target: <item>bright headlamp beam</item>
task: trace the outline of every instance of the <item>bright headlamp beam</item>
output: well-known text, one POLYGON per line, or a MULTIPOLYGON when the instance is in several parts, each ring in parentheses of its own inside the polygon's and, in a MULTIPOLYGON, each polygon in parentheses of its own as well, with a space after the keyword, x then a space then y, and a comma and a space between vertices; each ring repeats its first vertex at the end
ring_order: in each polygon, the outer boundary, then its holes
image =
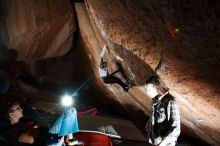
POLYGON ((73 103, 73 99, 71 95, 64 95, 61 100, 62 105, 66 107, 71 106, 73 103))
POLYGON ((74 91, 72 95, 67 95, 67 94, 62 97, 61 100, 62 105, 66 107, 71 106, 73 103, 73 97, 78 94, 77 92, 89 81, 91 80, 92 76, 89 77, 91 78, 89 78, 81 85, 74 91))
POLYGON ((72 95, 73 96, 84 86, 87 82, 91 80, 92 76, 89 77, 91 78, 89 78, 80 86, 76 89, 72 95))

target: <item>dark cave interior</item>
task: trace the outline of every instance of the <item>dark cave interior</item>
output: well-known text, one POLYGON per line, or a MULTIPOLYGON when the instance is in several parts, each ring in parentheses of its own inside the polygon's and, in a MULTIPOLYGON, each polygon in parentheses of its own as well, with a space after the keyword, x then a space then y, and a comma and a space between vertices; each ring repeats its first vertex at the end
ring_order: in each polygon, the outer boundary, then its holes
MULTIPOLYGON (((76 103, 95 107, 101 115, 106 115, 131 121, 145 137, 146 135, 144 128, 148 120, 150 112, 150 98, 144 93, 143 84, 146 79, 156 74, 155 69, 161 57, 164 57, 164 66, 161 70, 159 76, 169 88, 171 93, 175 98, 180 107, 181 119, 181 134, 178 140, 178 145, 220 145, 220 128, 219 124, 220 118, 220 70, 219 66, 220 62, 219 40, 220 36, 220 3, 216 0, 206 0, 192 1, 188 0, 142 1, 123 0, 119 1, 115 0, 86 0, 82 1, 74 0, 52 0, 38 1, 32 0, 14 1, 0 0, 0 81, 9 80, 11 84, 7 92, 1 95, 1 104, 6 100, 15 98, 21 102, 30 106, 39 101, 51 103, 58 103, 61 95, 68 93, 73 94, 76 103), (105 58, 109 65, 110 73, 118 68, 117 63, 120 63, 133 86, 128 92, 124 92, 118 85, 113 84, 107 85, 103 83, 98 74, 99 60, 101 49, 105 43, 108 47, 105 58)), ((116 76, 121 78, 120 73, 116 76)))

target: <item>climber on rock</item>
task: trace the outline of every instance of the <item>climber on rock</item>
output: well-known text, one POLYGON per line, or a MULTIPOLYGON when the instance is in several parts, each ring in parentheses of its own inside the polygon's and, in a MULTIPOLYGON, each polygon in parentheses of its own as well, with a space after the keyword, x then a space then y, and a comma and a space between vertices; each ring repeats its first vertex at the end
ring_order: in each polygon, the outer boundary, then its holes
POLYGON ((124 74, 121 66, 119 63, 117 63, 119 68, 119 69, 110 74, 108 73, 107 66, 107 62, 104 61, 103 58, 106 48, 106 46, 105 44, 100 55, 101 60, 100 58, 99 74, 102 79, 104 83, 108 84, 112 84, 115 83, 121 86, 124 90, 124 91, 128 92, 129 88, 131 88, 131 83, 130 85, 129 81, 124 74), (127 83, 123 83, 122 80, 115 76, 116 72, 117 73, 120 72, 123 76, 126 79, 127 83))

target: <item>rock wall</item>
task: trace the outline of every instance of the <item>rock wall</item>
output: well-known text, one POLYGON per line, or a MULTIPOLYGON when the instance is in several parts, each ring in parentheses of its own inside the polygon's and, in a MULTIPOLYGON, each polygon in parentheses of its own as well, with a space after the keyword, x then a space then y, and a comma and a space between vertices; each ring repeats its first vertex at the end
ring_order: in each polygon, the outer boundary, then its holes
MULTIPOLYGON (((219 66, 220 62, 220 45, 219 41, 220 35, 219 22, 220 3, 216 0, 202 0, 198 1, 178 0, 105 0, 85 0, 84 3, 75 3, 75 8, 79 25, 81 40, 84 47, 83 51, 87 60, 87 73, 93 78, 94 88, 100 89, 108 98, 103 100, 109 101, 122 107, 129 113, 131 118, 135 120, 138 125, 143 127, 146 123, 150 110, 150 105, 151 99, 145 95, 143 85, 145 80, 155 74, 154 70, 161 58, 164 57, 164 66, 160 72, 160 77, 170 89, 170 93, 175 96, 180 108, 181 115, 182 131, 192 136, 198 137, 213 145, 220 145, 220 76, 219 78, 220 70, 219 66), (123 91, 121 87, 115 84, 109 85, 104 84, 98 75, 98 71, 101 49, 105 43, 108 47, 104 58, 108 63, 110 73, 118 69, 117 63, 120 62, 126 75, 131 81, 134 86, 130 89, 128 93, 123 91)), ((73 23, 74 15, 70 1, 56 0, 24 0, 20 1, 12 0, 2 0, 0 3, 0 41, 1 45, 0 58, 9 62, 8 58, 13 57, 17 54, 17 60, 41 59, 62 56, 68 52, 72 46, 73 33, 76 29, 74 22, 73 23), (11 55, 7 49, 14 50, 11 55)), ((116 75, 124 80, 121 74, 116 75)))
POLYGON ((58 56, 62 56, 68 52, 72 46, 73 33, 76 29, 73 21, 74 17, 72 7, 70 1, 66 0, 65 1, 61 0, 24 0, 20 1, 12 0, 2 0, 0 3, 1 14, 0 29, 0 43, 4 45, 7 48, 12 48, 17 51, 17 60, 40 59, 49 58, 58 56))
POLYGON ((187 1, 183 0, 173 1, 169 0, 163 1, 139 0, 135 1, 131 0, 86 0, 85 5, 77 3, 75 6, 79 23, 82 41, 89 61, 96 78, 95 80, 97 87, 101 88, 104 92, 128 111, 134 119, 135 118, 140 125, 144 126, 148 114, 150 109, 150 99, 145 95, 143 87, 144 80, 154 74, 154 70, 158 63, 162 55, 165 65, 160 72, 160 77, 170 89, 170 93, 174 96, 180 106, 182 131, 192 136, 198 137, 213 145, 220 145, 220 125, 218 124, 220 120, 220 80, 219 75, 220 71, 219 66, 220 60, 219 41, 219 15, 220 5, 218 1, 187 1), (110 73, 117 69, 116 61, 121 63, 126 74, 135 86, 127 93, 122 90, 117 84, 105 85, 100 79, 98 75, 99 56, 101 52, 101 48, 105 43, 109 47, 105 57, 109 65, 110 73))

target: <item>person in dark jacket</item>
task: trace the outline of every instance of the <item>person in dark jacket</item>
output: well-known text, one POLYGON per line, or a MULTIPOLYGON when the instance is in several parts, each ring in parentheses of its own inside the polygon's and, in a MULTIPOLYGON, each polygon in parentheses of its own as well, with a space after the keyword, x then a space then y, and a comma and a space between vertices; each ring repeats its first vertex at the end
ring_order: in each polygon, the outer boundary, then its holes
POLYGON ((40 128, 35 122, 31 120, 27 120, 23 118, 23 110, 18 102, 12 102, 8 105, 7 114, 8 120, 8 124, 4 126, 3 132, 4 130, 4 135, 3 135, 7 140, 22 143, 29 144, 33 144, 37 145, 37 143, 41 143, 41 145, 56 146, 61 146, 64 142, 64 137, 66 137, 66 142, 68 146, 75 145, 81 145, 84 143, 81 141, 77 141, 79 140, 74 139, 72 133, 78 132, 79 131, 77 118, 77 113, 75 108, 73 107, 69 107, 64 110, 51 124, 49 128, 49 131, 47 131, 48 135, 45 135, 45 131, 41 134, 40 128), (43 140, 38 138, 43 135, 42 134, 44 135, 43 140))
POLYGON ((180 134, 180 120, 179 107, 176 102, 174 98, 174 97, 169 94, 168 89, 160 79, 156 77, 152 77, 147 80, 145 85, 146 93, 148 96, 152 98, 151 109, 151 115, 149 120, 146 126, 146 129, 148 133, 148 142, 153 145, 166 146, 175 146, 177 139, 180 134))

